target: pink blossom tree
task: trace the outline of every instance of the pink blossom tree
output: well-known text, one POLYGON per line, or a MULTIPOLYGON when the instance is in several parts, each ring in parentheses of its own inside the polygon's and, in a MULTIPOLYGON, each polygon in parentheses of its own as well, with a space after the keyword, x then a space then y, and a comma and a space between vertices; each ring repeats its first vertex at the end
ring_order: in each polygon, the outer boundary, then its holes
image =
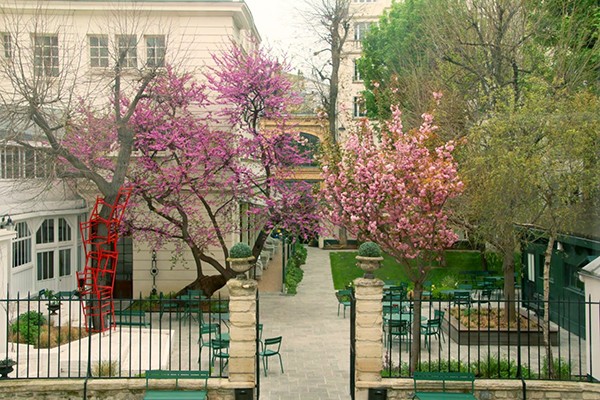
POLYGON ((197 278, 183 289, 200 288, 210 295, 234 275, 227 261, 229 238, 240 233, 239 213, 244 212, 253 217, 258 234, 252 246, 255 258, 260 254, 271 229, 276 226, 298 235, 307 236, 317 228, 318 222, 311 186, 303 182, 293 182, 288 179, 291 168, 307 161, 297 145, 300 137, 290 124, 286 107, 299 102, 286 75, 286 65, 270 58, 263 50, 244 51, 233 44, 227 51, 213 56, 215 66, 207 73, 207 85, 196 84, 190 75, 178 75, 170 69, 153 81, 132 118, 138 155, 129 175, 140 212, 130 213, 129 224, 135 235, 159 246, 175 240, 179 251, 190 249, 196 266, 197 278), (260 124, 262 117, 276 120, 275 128, 263 129, 260 124), (204 264, 212 266, 220 274, 207 277, 204 264), (143 212, 142 206, 151 212, 143 212))
POLYGON ((457 167, 452 155, 454 144, 450 142, 436 146, 435 129, 431 115, 424 113, 421 127, 404 133, 399 109, 392 106, 392 119, 381 125, 381 132, 376 133, 368 121, 364 121, 338 150, 324 157, 323 166, 325 185, 323 192, 324 203, 328 205, 326 213, 333 223, 344 226, 359 238, 371 240, 379 244, 385 252, 392 256, 405 268, 410 279, 414 284, 415 316, 412 327, 413 341, 411 347, 410 370, 415 370, 420 350, 420 332, 421 296, 428 272, 441 258, 444 250, 458 239, 448 224, 448 213, 445 208, 447 201, 460 193, 463 185, 457 174, 457 167))

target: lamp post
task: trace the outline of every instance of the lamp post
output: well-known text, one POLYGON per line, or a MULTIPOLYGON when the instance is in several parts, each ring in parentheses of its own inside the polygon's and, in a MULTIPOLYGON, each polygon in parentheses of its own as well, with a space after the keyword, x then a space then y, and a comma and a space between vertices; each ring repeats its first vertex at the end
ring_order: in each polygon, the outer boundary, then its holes
POLYGON ((157 277, 159 271, 157 267, 156 251, 154 249, 152 252, 152 257, 150 274, 152 275, 152 288, 151 292, 152 296, 157 294, 156 283, 156 275, 157 277))
POLYGON ((11 215, 6 214, 2 216, 0 222, 0 229, 6 229, 10 231, 12 231, 13 230, 15 225, 14 224, 10 216, 11 215))

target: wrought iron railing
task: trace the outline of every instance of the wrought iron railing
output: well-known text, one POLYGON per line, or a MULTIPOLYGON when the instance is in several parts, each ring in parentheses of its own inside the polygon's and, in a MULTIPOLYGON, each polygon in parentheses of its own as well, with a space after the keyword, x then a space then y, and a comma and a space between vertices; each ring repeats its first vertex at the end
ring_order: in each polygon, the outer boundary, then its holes
MULTIPOLYGON (((0 359, 10 358, 15 364, 7 375, 12 378, 83 378, 87 377, 114 378, 141 377, 147 369, 186 370, 211 370, 212 376, 226 376, 227 357, 214 357, 214 340, 221 339, 228 344, 228 301, 214 296, 211 300, 200 296, 190 296, 182 298, 140 298, 136 300, 114 300, 115 315, 110 322, 111 328, 102 333, 87 333, 80 300, 75 294, 72 298, 52 300, 31 297, 0 300, 4 312, 0 316, 0 359), (49 304, 59 304, 58 308, 49 304)), ((223 348, 220 352, 225 355, 228 349, 223 348)))
MULTIPOLYGON (((590 330, 589 322, 600 320, 600 302, 559 299, 550 301, 550 322, 542 317, 545 303, 539 297, 532 301, 514 300, 510 301, 500 298, 481 298, 471 294, 464 302, 453 299, 422 299, 422 312, 417 322, 420 326, 420 355, 418 359, 417 369, 427 371, 470 371, 482 378, 517 379, 592 380, 592 370, 600 368, 600 360, 589 356, 598 350, 598 333, 590 330), (548 365, 548 346, 543 334, 543 327, 548 327, 553 368, 548 365), (507 308, 515 311, 509 328, 505 316, 507 308)), ((414 301, 398 299, 388 295, 383 300, 384 348, 384 377, 410 377, 411 344, 414 339, 412 332, 414 301)))

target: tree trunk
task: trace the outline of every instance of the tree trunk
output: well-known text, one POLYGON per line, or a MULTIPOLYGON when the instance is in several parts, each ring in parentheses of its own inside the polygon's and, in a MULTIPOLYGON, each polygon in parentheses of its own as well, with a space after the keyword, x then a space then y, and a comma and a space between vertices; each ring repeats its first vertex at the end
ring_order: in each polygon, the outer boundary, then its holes
POLYGON ((555 235, 551 233, 549 236, 548 243, 544 256, 543 287, 544 314, 543 319, 543 326, 542 326, 544 341, 546 345, 546 354, 548 369, 548 379, 554 379, 554 371, 553 356, 550 338, 550 276, 551 258, 555 241, 555 235))
POLYGON ((186 294, 188 290, 202 290, 204 294, 208 297, 212 297, 213 294, 225 285, 228 279, 222 275, 212 275, 210 276, 204 276, 196 278, 194 281, 187 285, 178 292, 175 296, 186 294))
POLYGON ((422 307, 422 300, 423 280, 416 281, 413 293, 413 299, 414 305, 413 309, 412 338, 409 369, 409 373, 412 374, 416 369, 420 357, 421 343, 421 319, 420 319, 422 307))
POLYGON ((505 304, 505 321, 509 327, 510 322, 516 321, 517 313, 514 279, 515 264, 514 259, 514 251, 510 250, 511 251, 505 251, 503 255, 504 290, 505 304))

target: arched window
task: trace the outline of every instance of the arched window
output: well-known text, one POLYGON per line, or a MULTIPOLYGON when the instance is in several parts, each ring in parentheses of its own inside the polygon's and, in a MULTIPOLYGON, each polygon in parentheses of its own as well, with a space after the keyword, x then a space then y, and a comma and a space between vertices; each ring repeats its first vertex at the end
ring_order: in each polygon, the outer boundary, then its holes
POLYGON ((31 262, 31 254, 32 248, 31 233, 26 222, 20 222, 15 225, 17 236, 13 241, 12 250, 12 268, 27 264, 31 262))

